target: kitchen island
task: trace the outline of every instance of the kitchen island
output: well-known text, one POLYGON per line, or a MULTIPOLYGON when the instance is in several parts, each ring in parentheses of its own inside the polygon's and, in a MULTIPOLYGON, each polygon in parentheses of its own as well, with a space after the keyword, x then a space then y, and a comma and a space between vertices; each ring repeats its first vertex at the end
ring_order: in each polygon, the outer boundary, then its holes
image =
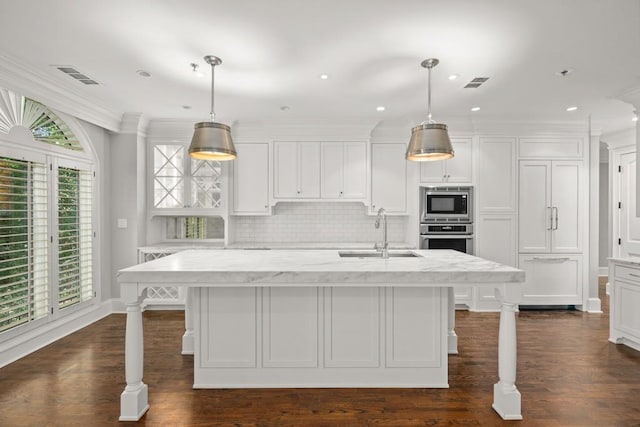
POLYGON ((168 284, 187 288, 186 332, 183 341, 183 353, 194 353, 194 388, 280 387, 447 387, 447 353, 457 353, 452 286, 460 284, 493 288, 501 304, 499 342, 498 383, 494 385, 493 408, 505 419, 521 419, 520 394, 515 385, 516 361, 516 333, 515 314, 525 274, 517 269, 451 250, 391 251, 389 259, 381 259, 372 251, 300 250, 190 250, 121 270, 118 274, 123 299, 127 305, 125 364, 127 385, 121 396, 121 421, 137 420, 148 410, 148 387, 143 381, 143 344, 141 302, 147 287, 168 284))

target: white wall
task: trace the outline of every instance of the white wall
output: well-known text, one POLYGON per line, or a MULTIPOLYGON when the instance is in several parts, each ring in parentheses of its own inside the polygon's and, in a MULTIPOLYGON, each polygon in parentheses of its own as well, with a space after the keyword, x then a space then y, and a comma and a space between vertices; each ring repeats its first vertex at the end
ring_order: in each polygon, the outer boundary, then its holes
POLYGON ((609 256, 609 225, 608 221, 609 207, 609 163, 600 163, 599 166, 599 246, 599 262, 598 264, 601 269, 607 267, 607 258, 609 256))
MULTIPOLYGON (((280 202, 275 206, 273 216, 237 216, 229 218, 230 241, 234 243, 317 242, 346 243, 369 243, 382 242, 382 228, 375 229, 374 224, 377 217, 366 215, 366 208, 362 203, 320 202, 280 202)), ((394 216, 388 216, 388 241, 398 243, 405 243, 406 217, 394 216)))

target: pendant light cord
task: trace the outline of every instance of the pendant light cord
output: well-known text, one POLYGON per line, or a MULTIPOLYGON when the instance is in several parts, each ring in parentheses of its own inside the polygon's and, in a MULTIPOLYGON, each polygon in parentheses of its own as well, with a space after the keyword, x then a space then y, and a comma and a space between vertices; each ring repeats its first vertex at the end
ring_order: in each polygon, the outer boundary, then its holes
POLYGON ((428 123, 433 123, 431 109, 431 70, 432 66, 427 67, 428 73, 428 82, 427 89, 428 109, 427 119, 428 117, 428 123))
POLYGON ((214 94, 215 72, 215 64, 211 64, 211 106, 210 117, 211 121, 215 121, 215 107, 214 94))

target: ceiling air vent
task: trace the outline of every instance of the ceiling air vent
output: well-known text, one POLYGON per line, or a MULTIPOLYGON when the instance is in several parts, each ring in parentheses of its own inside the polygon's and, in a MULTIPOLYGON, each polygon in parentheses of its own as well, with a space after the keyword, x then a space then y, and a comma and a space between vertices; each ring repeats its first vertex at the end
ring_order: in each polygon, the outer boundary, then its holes
POLYGON ((71 66, 54 66, 60 71, 87 85, 98 85, 99 83, 71 66))
POLYGON ((464 88, 477 88, 479 87, 489 79, 488 77, 477 77, 472 80, 466 85, 465 84, 464 88))

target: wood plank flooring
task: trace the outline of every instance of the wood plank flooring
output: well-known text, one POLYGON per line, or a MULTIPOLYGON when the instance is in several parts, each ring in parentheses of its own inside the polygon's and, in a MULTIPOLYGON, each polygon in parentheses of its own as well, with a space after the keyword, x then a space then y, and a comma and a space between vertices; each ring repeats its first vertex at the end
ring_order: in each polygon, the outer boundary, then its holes
MULTIPOLYGON (((449 356, 450 389, 272 389, 192 390, 193 357, 180 355, 183 314, 179 312, 144 312, 145 344, 145 381, 150 387, 150 410, 137 425, 162 426, 376 426, 599 426, 640 426, 640 352, 608 342, 608 314, 587 314, 575 311, 528 311, 517 314, 518 340, 518 386, 522 394, 523 421, 503 422, 491 408, 492 384, 496 381, 498 314, 457 311, 460 356, 449 356)), ((124 315, 112 315, 0 370, 0 426, 94 426, 133 425, 137 423, 118 423, 120 394, 124 386, 124 315)))

